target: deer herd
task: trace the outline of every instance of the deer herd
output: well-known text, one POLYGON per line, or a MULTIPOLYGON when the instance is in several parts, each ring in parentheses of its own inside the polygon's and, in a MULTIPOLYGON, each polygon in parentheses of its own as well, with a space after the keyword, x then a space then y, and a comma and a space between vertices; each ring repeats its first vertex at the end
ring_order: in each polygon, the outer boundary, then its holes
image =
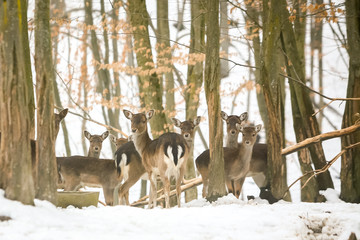
MULTIPOLYGON (((88 156, 57 157, 58 177, 58 187, 68 191, 76 191, 85 186, 103 188, 106 205, 122 204, 129 205, 129 190, 139 179, 150 180, 149 209, 157 206, 157 180, 161 180, 164 192, 166 209, 170 207, 170 181, 174 179, 176 187, 177 204, 180 208, 181 183, 185 181, 184 176, 188 157, 193 150, 193 141, 196 128, 200 123, 202 117, 198 117, 194 120, 181 121, 175 118, 171 118, 173 125, 181 130, 181 134, 171 132, 165 133, 156 139, 151 139, 148 130, 148 122, 154 115, 156 111, 152 110, 145 113, 133 113, 128 110, 123 110, 124 115, 131 123, 131 135, 130 139, 118 138, 106 131, 100 135, 93 135, 84 130, 84 135, 90 142, 88 156), (103 141, 109 136, 111 142, 116 146, 115 159, 99 159, 103 141)), ((262 126, 247 123, 248 116, 246 112, 240 115, 228 115, 222 111, 221 116, 226 123, 227 129, 227 136, 224 150, 224 164, 226 188, 228 192, 239 198, 246 177, 252 177, 254 181, 260 190, 260 197, 272 203, 278 201, 271 194, 267 174, 267 145, 258 143, 258 134, 262 126), (243 141, 238 144, 238 136, 241 132, 243 141)), ((206 198, 209 184, 209 174, 210 150, 206 150, 195 159, 197 169, 202 178, 203 184, 202 196, 206 198)), ((55 116, 56 133, 59 129, 59 124, 67 113, 67 108, 55 116)))

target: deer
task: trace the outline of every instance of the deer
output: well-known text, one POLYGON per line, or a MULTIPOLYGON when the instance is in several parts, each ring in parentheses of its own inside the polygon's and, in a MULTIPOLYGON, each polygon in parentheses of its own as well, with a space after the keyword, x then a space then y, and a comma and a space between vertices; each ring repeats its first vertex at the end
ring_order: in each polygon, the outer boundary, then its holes
POLYGON ((192 120, 187 120, 182 122, 176 118, 171 118, 171 120, 176 127, 180 128, 181 132, 182 137, 183 136, 187 143, 189 148, 190 148, 194 145, 192 144, 194 137, 195 131, 194 131, 196 127, 200 124, 201 118, 200 116, 197 116, 196 119, 192 120))
POLYGON ((118 176, 115 165, 113 159, 101 159, 93 157, 79 156, 72 156, 68 157, 56 157, 57 162, 58 172, 60 176, 60 184, 64 187, 64 191, 75 191, 84 185, 101 186, 103 189, 106 205, 113 205, 114 199, 114 190, 117 185, 120 184, 121 180, 118 176))
MULTIPOLYGON (((255 183, 260 189, 260 198, 267 199, 269 203, 273 203, 277 201, 272 195, 270 189, 269 185, 267 159, 267 144, 259 143, 258 144, 258 140, 254 145, 253 152, 250 164, 250 169, 246 177, 252 177, 255 183)), ((224 111, 221 111, 221 118, 225 121, 227 128, 226 147, 237 148, 238 144, 238 138, 239 132, 237 129, 236 124, 241 124, 246 121, 249 115, 245 112, 240 115, 241 116, 233 115, 228 116, 224 111)))
POLYGON ((84 136, 90 141, 90 144, 88 153, 88 157, 93 157, 98 158, 100 157, 100 153, 102 148, 102 144, 104 140, 108 137, 109 133, 109 131, 106 131, 100 135, 93 135, 89 133, 89 132, 85 130, 84 132, 84 136))
POLYGON ((129 200, 129 190, 140 178, 144 180, 148 180, 148 176, 142 163, 142 160, 140 155, 136 149, 133 141, 129 141, 125 138, 117 138, 110 134, 110 139, 112 143, 116 145, 117 149, 115 153, 115 164, 117 171, 118 175, 124 182, 120 187, 118 196, 121 204, 130 205, 129 200))
POLYGON ((149 208, 153 208, 156 207, 156 200, 157 194, 156 179, 159 174, 164 186, 165 204, 166 209, 170 207, 169 197, 170 189, 170 178, 174 177, 176 181, 176 186, 177 204, 180 208, 181 182, 185 172, 187 159, 189 154, 189 148, 187 143, 183 136, 177 133, 165 133, 153 141, 149 136, 147 126, 148 121, 154 116, 154 110, 151 110, 145 113, 140 113, 134 114, 130 111, 124 109, 123 112, 126 118, 131 121, 132 138, 136 149, 141 156, 143 165, 148 175, 150 182, 149 208))
MULTIPOLYGON (((244 181, 250 169, 251 155, 252 157, 253 147, 256 141, 256 137, 258 133, 261 129, 262 125, 251 126, 243 126, 237 122, 236 125, 237 131, 241 132, 243 136, 242 143, 236 148, 224 147, 224 159, 225 179, 227 188, 229 193, 233 193, 235 197, 239 198, 244 181)), ((202 195, 205 199, 207 193, 209 181, 209 172, 210 154, 209 150, 206 150, 195 159, 196 166, 202 177, 203 181, 203 186, 202 195)))

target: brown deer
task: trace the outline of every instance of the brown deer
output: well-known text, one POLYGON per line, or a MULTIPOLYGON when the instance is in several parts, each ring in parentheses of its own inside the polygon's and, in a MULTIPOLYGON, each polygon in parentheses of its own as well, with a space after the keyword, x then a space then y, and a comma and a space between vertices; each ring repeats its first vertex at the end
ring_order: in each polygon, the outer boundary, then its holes
POLYGON ((128 140, 124 138, 117 138, 110 134, 110 141, 115 144, 117 148, 115 155, 115 163, 118 175, 124 182, 119 189, 119 195, 120 203, 123 204, 130 205, 129 200, 129 190, 140 178, 144 180, 148 180, 148 176, 142 163, 141 156, 137 151, 133 142, 128 140))
POLYGON ((196 116, 198 117, 194 120, 189 120, 181 122, 181 121, 175 118, 173 118, 171 119, 174 125, 175 126, 181 129, 181 134, 184 138, 188 144, 188 146, 189 148, 193 146, 192 142, 193 142, 195 131, 194 131, 196 127, 200 124, 201 118, 200 116, 196 116))
POLYGON ((69 157, 57 157, 57 164, 62 186, 63 186, 65 191, 75 191, 79 188, 84 185, 89 186, 98 186, 100 185, 103 189, 106 205, 113 205, 114 193, 114 189, 121 181, 117 173, 115 165, 113 159, 101 159, 92 157, 78 156, 71 156, 69 157))
MULTIPOLYGON (((261 125, 253 126, 246 126, 244 127, 237 122, 236 127, 239 132, 242 132, 243 136, 242 143, 235 148, 224 147, 224 164, 226 185, 228 189, 229 193, 233 193, 238 199, 240 194, 243 183, 248 172, 250 168, 250 163, 254 144, 256 140, 257 133, 261 130, 261 125)), ((206 198, 209 180, 209 172, 210 154, 209 149, 200 154, 195 161, 197 168, 201 175, 203 180, 203 187, 202 196, 206 198)))
MULTIPOLYGON (((57 137, 60 127, 60 125, 61 121, 65 118, 68 112, 68 109, 63 109, 63 110, 58 113, 59 114, 55 113, 54 115, 55 123, 55 138, 57 137)), ((31 140, 31 148, 32 166, 32 172, 35 183, 36 185, 36 170, 37 172, 36 165, 36 140, 31 140)))
POLYGON ((174 133, 166 133, 162 135, 157 139, 154 140, 150 139, 147 128, 147 122, 154 116, 154 110, 151 110, 146 113, 142 113, 134 114, 127 110, 123 110, 125 117, 131 120, 132 137, 136 149, 140 154, 142 158, 142 162, 149 177, 150 183, 149 208, 156 207, 156 200, 157 194, 156 179, 159 174, 164 186, 165 204, 166 209, 170 207, 169 199, 170 185, 170 178, 174 177, 176 181, 177 202, 179 208, 180 206, 181 184, 184 174, 186 166, 186 162, 189 154, 189 148, 186 141, 180 134, 174 133))
POLYGON ((90 141, 90 144, 88 153, 88 157, 93 157, 98 158, 100 157, 100 153, 102 148, 102 144, 104 140, 108 137, 109 133, 109 131, 105 131, 103 134, 99 135, 93 135, 89 133, 89 132, 85 130, 84 132, 84 136, 90 141))
MULTIPOLYGON (((267 144, 259 143, 257 142, 254 144, 252 158, 250 164, 250 169, 246 177, 252 177, 254 181, 260 190, 260 198, 267 199, 269 203, 273 203, 277 201, 272 195, 270 191, 268 175, 267 156, 267 144)), ((238 146, 238 138, 239 132, 237 129, 236 124, 240 124, 247 120, 248 116, 246 112, 239 116, 233 115, 228 116, 224 111, 221 111, 221 115, 222 119, 226 122, 227 128, 227 134, 226 147, 235 148, 238 146)))

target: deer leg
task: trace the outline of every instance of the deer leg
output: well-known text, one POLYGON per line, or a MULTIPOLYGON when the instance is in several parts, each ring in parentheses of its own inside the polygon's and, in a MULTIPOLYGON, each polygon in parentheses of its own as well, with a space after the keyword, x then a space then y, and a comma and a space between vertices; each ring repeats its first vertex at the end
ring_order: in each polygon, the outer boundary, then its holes
POLYGON ((235 195, 234 192, 234 181, 232 180, 226 180, 226 184, 228 191, 228 193, 233 193, 231 194, 235 195))
POLYGON ((179 209, 181 205, 181 185, 182 179, 183 177, 179 178, 176 181, 176 185, 177 199, 177 203, 179 209))
POLYGON ((166 177, 164 177, 163 176, 162 181, 164 185, 163 187, 164 187, 165 202, 165 206, 166 208, 170 208, 170 202, 169 198, 170 200, 169 194, 170 196, 170 180, 166 177))
POLYGON ((157 190, 156 181, 156 174, 154 174, 151 172, 149 172, 148 175, 149 175, 150 185, 149 203, 149 208, 153 208, 156 207, 157 190))
POLYGON ((238 180, 234 181, 234 187, 236 199, 237 197, 238 199, 241 193, 242 188, 245 178, 246 177, 243 177, 238 180))
POLYGON ((119 199, 125 198, 126 205, 130 205, 129 202, 128 195, 129 197, 129 189, 138 181, 140 177, 136 178, 128 178, 121 186, 119 190, 119 199))
POLYGON ((103 187, 103 191, 106 204, 112 206, 113 204, 113 193, 114 189, 113 188, 103 187))

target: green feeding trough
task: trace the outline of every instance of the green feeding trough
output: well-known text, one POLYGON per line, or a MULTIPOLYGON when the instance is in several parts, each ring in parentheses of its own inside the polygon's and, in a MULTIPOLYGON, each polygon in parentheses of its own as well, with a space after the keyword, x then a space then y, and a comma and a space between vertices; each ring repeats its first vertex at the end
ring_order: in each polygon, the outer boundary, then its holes
POLYGON ((74 191, 61 191, 57 192, 58 196, 58 200, 57 207, 60 207, 65 208, 71 205, 78 208, 93 206, 97 207, 99 196, 99 192, 81 191, 82 192, 74 191))

